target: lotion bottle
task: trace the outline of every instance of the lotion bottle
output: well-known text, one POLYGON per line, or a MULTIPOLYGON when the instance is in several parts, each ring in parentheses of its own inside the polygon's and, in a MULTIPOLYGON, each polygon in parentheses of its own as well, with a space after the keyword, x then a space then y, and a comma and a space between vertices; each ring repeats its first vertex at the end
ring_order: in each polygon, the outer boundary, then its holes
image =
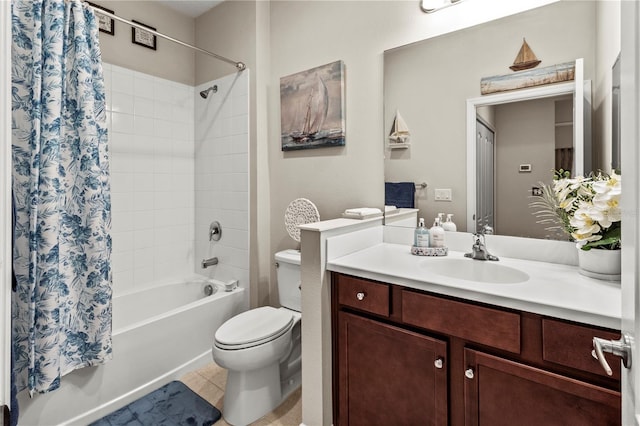
POLYGON ((418 226, 415 230, 414 235, 414 246, 419 247, 429 247, 429 230, 425 227, 425 223, 424 218, 420 218, 418 226))
POLYGON ((440 219, 436 217, 433 225, 430 231, 430 247, 445 247, 445 232, 441 225, 440 219))
POLYGON ((442 224, 442 228, 446 231, 457 231, 457 227, 455 223, 452 220, 453 213, 452 215, 450 212, 447 216, 446 221, 442 224))

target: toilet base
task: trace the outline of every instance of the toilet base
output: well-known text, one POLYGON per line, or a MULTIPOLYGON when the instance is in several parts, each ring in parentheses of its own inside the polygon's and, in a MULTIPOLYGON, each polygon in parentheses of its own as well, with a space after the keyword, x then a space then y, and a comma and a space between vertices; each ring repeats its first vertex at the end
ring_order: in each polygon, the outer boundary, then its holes
POLYGON ((277 364, 262 369, 245 372, 228 371, 227 381, 224 398, 223 415, 226 422, 235 426, 245 426, 257 420, 277 407, 296 390, 301 386, 301 370, 297 371, 281 382, 280 371, 277 364))
POLYGON ((227 381, 224 398, 223 417, 230 424, 236 426, 244 426, 258 419, 275 408, 280 404, 282 397, 279 367, 277 363, 257 370, 245 371, 228 371, 227 381))

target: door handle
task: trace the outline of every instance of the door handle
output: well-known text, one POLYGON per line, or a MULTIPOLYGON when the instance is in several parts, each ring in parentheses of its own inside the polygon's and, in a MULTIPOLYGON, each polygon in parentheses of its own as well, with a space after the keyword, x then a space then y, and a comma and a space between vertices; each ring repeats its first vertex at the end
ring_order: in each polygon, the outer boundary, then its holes
POLYGON ((622 358, 624 367, 630 368, 632 363, 631 356, 631 338, 624 333, 619 340, 608 340, 596 337, 593 338, 593 345, 592 356, 599 361, 606 373, 610 376, 613 374, 611 367, 608 364, 603 353, 611 353, 622 358))

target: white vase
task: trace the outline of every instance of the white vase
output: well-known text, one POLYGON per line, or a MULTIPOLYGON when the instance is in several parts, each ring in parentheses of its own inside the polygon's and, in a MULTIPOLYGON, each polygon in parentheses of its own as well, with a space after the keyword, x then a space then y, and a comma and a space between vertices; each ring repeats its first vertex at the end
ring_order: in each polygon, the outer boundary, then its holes
POLYGON ((620 281, 621 277, 621 250, 615 250, 593 249, 586 251, 578 248, 578 264, 580 274, 593 278, 610 281, 620 281))

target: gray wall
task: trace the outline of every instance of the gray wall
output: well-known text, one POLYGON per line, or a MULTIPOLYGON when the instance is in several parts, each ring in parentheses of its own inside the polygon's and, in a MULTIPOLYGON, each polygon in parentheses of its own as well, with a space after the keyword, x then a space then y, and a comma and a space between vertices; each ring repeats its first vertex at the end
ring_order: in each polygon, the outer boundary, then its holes
POLYGON ((495 185, 496 190, 495 209, 495 233, 502 235, 542 238, 546 235, 544 228, 537 224, 529 205, 531 201, 531 188, 541 182, 550 183, 554 166, 555 132, 555 98, 542 99, 495 106, 496 148, 495 152, 496 164, 501 165, 495 169, 496 178, 495 185), (519 164, 531 164, 531 172, 519 173, 519 164))
MULTIPOLYGON (((194 51, 186 48, 164 39, 157 38, 157 50, 149 49, 131 42, 131 27, 127 24, 115 21, 115 36, 100 32, 100 43, 103 61, 116 65, 186 84, 194 85, 195 68, 194 51)), ((149 1, 121 1, 103 0, 94 2, 114 11, 116 15, 129 20, 135 20, 156 28, 160 32, 188 43, 194 43, 194 20, 157 2, 149 1)))

